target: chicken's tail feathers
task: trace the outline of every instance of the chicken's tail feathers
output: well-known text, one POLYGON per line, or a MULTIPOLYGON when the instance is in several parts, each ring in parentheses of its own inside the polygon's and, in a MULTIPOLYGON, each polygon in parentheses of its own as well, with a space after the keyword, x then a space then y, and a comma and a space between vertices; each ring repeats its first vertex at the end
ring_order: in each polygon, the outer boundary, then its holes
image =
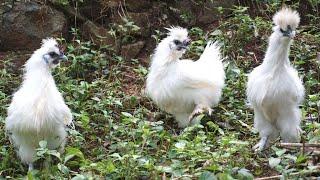
POLYGON ((200 57, 199 61, 222 61, 221 57, 220 46, 221 48, 221 43, 217 41, 215 41, 217 42, 209 41, 206 46, 204 51, 200 57))

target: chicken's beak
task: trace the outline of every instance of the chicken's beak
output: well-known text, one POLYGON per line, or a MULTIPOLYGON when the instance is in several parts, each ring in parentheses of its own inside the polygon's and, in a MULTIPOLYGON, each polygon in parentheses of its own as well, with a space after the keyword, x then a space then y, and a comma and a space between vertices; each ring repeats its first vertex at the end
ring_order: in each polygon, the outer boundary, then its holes
POLYGON ((287 30, 282 32, 283 36, 287 37, 291 39, 293 39, 295 36, 295 31, 291 29, 291 28, 288 24, 288 26, 287 30))
POLYGON ((180 45, 178 45, 177 49, 178 51, 187 49, 187 46, 186 46, 182 44, 180 45))
POLYGON ((63 53, 59 56, 59 60, 62 60, 67 61, 68 60, 67 55, 66 57, 63 53))
POLYGON ((293 37, 292 32, 289 28, 288 30, 283 32, 283 36, 285 36, 291 38, 293 37))
POLYGON ((296 33, 294 32, 296 31, 292 31, 290 32, 288 37, 292 39, 294 38, 296 33))
POLYGON ((66 61, 68 59, 62 52, 59 56, 52 61, 53 64, 59 64, 60 61, 66 61))

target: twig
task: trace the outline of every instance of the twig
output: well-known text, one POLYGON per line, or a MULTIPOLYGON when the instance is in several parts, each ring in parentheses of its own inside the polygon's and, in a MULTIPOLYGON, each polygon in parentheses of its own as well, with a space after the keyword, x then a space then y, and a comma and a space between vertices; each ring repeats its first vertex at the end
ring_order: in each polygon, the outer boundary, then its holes
POLYGON ((283 176, 281 175, 277 175, 275 176, 265 177, 259 178, 255 178, 255 180, 266 180, 279 179, 283 176))
POLYGON ((164 172, 163 171, 162 178, 160 179, 165 180, 166 180, 166 173, 164 172))
MULTIPOLYGON (((287 177, 291 177, 293 176, 295 177, 299 175, 305 175, 303 176, 311 175, 316 173, 320 173, 319 169, 320 167, 320 166, 316 166, 316 169, 314 170, 304 171, 292 173, 287 175, 287 177)), ((266 180, 279 179, 285 177, 282 175, 274 175, 276 176, 263 177, 259 178, 255 178, 255 180, 266 180)))
POLYGON ((284 147, 309 147, 320 148, 320 144, 316 143, 281 143, 277 146, 284 147))

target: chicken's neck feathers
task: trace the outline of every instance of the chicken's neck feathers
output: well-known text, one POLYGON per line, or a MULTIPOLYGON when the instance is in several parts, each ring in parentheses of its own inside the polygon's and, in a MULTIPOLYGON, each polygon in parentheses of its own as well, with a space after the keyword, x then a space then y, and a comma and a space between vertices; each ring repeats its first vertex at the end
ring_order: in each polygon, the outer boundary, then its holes
POLYGON ((24 87, 28 87, 29 90, 33 89, 35 93, 36 92, 42 91, 46 91, 46 90, 48 86, 56 88, 56 85, 52 75, 51 72, 50 68, 44 63, 46 62, 38 61, 34 61, 32 62, 27 62, 26 66, 25 67, 25 71, 24 78, 22 86, 24 87))
POLYGON ((274 32, 271 36, 269 42, 269 43, 266 54, 265 59, 263 63, 264 65, 269 66, 273 68, 277 69, 285 67, 290 66, 289 56, 291 41, 293 40, 286 39, 279 36, 274 32))
POLYGON ((160 43, 157 48, 152 58, 151 68, 151 72, 154 69, 159 69, 166 68, 169 66, 175 65, 178 63, 181 56, 180 54, 176 54, 175 52, 171 51, 168 45, 163 43, 160 43))

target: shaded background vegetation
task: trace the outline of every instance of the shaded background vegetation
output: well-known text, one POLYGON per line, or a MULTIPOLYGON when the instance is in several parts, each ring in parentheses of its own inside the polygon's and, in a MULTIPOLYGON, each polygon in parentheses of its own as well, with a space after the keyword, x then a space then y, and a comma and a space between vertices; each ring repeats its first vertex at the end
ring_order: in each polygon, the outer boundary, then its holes
POLYGON ((13 178, 24 177, 44 179, 66 178, 83 179, 121 178, 134 179, 164 179, 168 178, 205 179, 251 179, 255 177, 278 175, 297 177, 319 177, 319 156, 318 149, 304 148, 285 149, 275 145, 265 152, 260 154, 253 153, 251 148, 258 140, 258 134, 253 128, 253 111, 246 105, 245 88, 248 73, 262 61, 272 26, 271 20, 274 13, 285 4, 299 11, 302 18, 297 37, 291 49, 290 59, 293 65, 297 68, 306 88, 306 100, 301 107, 303 112, 302 128, 304 131, 303 142, 315 143, 319 141, 320 82, 319 55, 320 47, 319 2, 315 0, 301 1, 263 1, 255 0, 236 1, 192 0, 158 1, 145 0, 139 1, 88 1, 84 0, 28 1, 0 1, 1 24, 0 29, 0 67, 0 178, 13 178), (144 94, 144 84, 151 53, 159 40, 165 36, 164 26, 178 25, 188 28, 193 41, 185 57, 195 59, 201 54, 208 40, 220 40, 223 44, 222 49, 227 78, 221 103, 216 107, 213 117, 202 117, 201 125, 190 127, 182 131, 178 129, 171 116, 160 111, 144 94), (42 143, 38 151, 38 169, 28 173, 26 167, 20 163, 3 130, 7 107, 11 99, 11 95, 19 86, 22 80, 22 65, 39 45, 41 38, 53 35, 64 45, 69 62, 61 65, 53 73, 59 88, 73 112, 75 127, 69 129, 70 138, 64 154, 49 150, 42 143), (42 161, 50 156, 52 160, 49 167, 43 166, 42 161), (15 7, 33 7, 24 11, 15 7), (19 22, 30 21, 31 27, 19 22), (31 19, 20 17, 23 12, 31 19), (9 20, 16 16, 15 23, 9 20), (57 29, 47 27, 62 27, 57 29))

